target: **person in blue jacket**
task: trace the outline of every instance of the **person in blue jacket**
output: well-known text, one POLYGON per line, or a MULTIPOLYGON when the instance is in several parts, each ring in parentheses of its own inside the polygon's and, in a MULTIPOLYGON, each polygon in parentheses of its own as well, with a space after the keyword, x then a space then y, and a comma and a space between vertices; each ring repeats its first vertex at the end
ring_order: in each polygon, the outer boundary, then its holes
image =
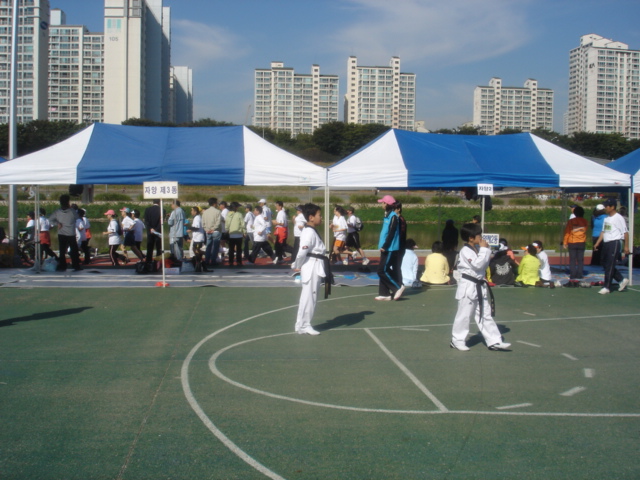
POLYGON ((396 200, 390 195, 386 195, 377 201, 383 205, 385 211, 385 215, 379 241, 380 257, 380 261, 377 272, 379 277, 379 295, 374 299, 380 301, 389 301, 399 299, 404 291, 404 287, 401 281, 398 281, 398 272, 394 271, 397 266, 397 260, 400 248, 400 242, 399 221, 398 216, 395 210, 396 200))

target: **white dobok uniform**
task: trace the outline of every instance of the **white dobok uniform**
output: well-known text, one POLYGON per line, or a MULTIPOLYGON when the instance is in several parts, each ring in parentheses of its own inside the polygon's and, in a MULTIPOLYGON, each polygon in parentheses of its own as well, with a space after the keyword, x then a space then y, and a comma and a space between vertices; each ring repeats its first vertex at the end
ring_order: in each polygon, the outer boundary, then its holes
MULTIPOLYGON (((469 331, 469 323, 472 315, 488 346, 493 345, 502 341, 500 332, 491 314, 491 308, 488 296, 486 283, 481 286, 483 295, 481 299, 478 298, 477 286, 474 282, 460 277, 455 297, 458 302, 458 307, 452 330, 452 343, 459 346, 464 345, 469 331), (483 301, 483 313, 481 319, 480 314, 479 301, 483 301)), ((490 248, 480 247, 478 252, 466 244, 460 251, 457 267, 458 272, 482 280, 485 276, 485 272, 490 262, 491 252, 490 248)))
POLYGON ((325 246, 322 240, 316 231, 310 227, 305 227, 302 231, 300 238, 300 248, 298 254, 292 267, 295 269, 300 269, 300 276, 302 288, 295 327, 296 331, 309 327, 316 307, 318 292, 320 290, 321 280, 326 276, 323 259, 308 256, 309 252, 325 256, 325 246))

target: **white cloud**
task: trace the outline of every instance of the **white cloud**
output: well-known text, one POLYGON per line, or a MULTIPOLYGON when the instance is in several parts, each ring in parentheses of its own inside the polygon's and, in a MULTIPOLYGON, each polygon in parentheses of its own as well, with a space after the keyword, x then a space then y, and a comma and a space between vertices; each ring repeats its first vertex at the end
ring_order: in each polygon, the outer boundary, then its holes
POLYGON ((449 65, 468 63, 503 54, 519 47, 529 39, 531 34, 526 21, 526 9, 531 0, 456 0, 452 1, 432 0, 350 0, 351 6, 343 11, 348 23, 351 16, 354 20, 346 27, 331 36, 332 47, 342 53, 359 56, 363 63, 385 61, 395 55, 414 63, 421 61, 449 65))
POLYGON ((183 19, 172 20, 172 64, 177 65, 187 65, 194 69, 205 69, 218 61, 246 56, 250 50, 239 36, 220 26, 210 25, 183 19))

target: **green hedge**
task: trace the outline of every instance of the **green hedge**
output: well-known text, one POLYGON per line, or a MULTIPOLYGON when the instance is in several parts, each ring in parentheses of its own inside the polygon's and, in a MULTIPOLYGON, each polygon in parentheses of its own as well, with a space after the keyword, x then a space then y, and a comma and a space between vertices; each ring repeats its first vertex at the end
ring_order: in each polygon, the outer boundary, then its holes
POLYGON ((430 199, 430 203, 432 204, 453 205, 457 205, 462 203, 462 199, 461 197, 449 196, 435 196, 430 199))
POLYGON ((98 194, 94 196, 94 201, 99 202, 109 202, 113 201, 120 202, 131 202, 132 200, 131 196, 125 194, 112 192, 98 194))
POLYGON ((510 205, 523 206, 539 206, 542 204, 540 200, 535 198, 516 198, 508 200, 510 205))

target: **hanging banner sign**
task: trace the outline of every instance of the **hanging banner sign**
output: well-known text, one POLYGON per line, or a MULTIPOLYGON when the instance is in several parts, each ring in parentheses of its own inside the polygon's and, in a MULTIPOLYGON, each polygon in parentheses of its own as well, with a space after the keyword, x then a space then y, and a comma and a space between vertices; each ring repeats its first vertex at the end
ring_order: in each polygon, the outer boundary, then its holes
POLYGON ((477 187, 478 195, 482 195, 493 196, 494 194, 493 188, 493 184, 477 184, 477 187))
POLYGON ((143 182, 143 199, 174 199, 178 198, 178 182, 160 181, 162 182, 143 182))

